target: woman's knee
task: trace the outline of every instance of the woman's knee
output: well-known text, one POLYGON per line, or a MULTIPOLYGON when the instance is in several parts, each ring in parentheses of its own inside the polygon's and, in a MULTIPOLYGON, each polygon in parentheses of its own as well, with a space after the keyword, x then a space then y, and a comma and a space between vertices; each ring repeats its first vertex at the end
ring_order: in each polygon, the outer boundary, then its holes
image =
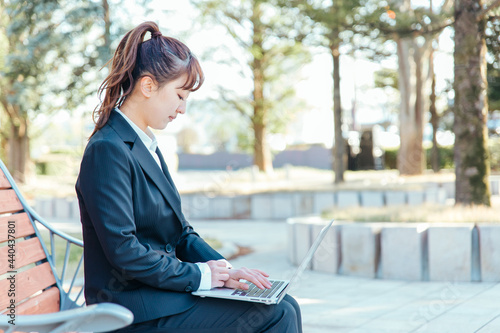
POLYGON ((282 301, 285 301, 291 304, 295 309, 300 311, 300 307, 297 301, 291 296, 287 294, 283 299, 282 301))
POLYGON ((296 305, 298 308, 298 305, 295 300, 291 297, 289 298, 291 299, 284 299, 275 307, 277 308, 276 319, 281 320, 286 319, 284 320, 291 321, 297 321, 297 319, 301 312, 297 313, 296 305))

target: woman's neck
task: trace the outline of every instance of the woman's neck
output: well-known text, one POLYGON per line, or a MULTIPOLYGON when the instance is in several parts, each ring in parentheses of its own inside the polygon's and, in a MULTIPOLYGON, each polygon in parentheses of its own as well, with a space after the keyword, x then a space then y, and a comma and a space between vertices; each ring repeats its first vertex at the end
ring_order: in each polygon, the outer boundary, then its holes
POLYGON ((127 98, 120 107, 120 111, 124 114, 135 124, 142 130, 146 133, 148 132, 147 129, 148 128, 147 124, 142 116, 142 109, 141 109, 139 104, 135 102, 133 98, 127 98))

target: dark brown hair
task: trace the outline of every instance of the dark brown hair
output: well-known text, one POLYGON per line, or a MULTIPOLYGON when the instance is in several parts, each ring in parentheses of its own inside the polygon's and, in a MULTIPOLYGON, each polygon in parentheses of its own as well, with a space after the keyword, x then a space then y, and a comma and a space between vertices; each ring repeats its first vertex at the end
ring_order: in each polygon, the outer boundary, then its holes
POLYGON ((111 61, 112 65, 110 72, 99 88, 98 93, 100 98, 104 91, 104 98, 93 112, 93 118, 96 124, 93 135, 106 124, 113 109, 120 106, 132 91, 137 81, 145 75, 151 76, 157 83, 159 87, 187 73, 187 80, 181 88, 192 91, 199 89, 204 80, 204 75, 199 63, 186 45, 174 38, 162 35, 156 23, 152 22, 144 22, 127 33, 120 42, 111 61), (152 37, 144 42, 144 38, 148 31, 152 37))

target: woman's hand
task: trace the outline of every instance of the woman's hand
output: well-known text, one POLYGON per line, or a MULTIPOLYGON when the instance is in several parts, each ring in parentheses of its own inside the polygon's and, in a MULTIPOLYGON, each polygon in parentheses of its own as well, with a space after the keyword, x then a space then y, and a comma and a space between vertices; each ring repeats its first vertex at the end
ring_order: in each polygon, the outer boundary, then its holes
POLYGON ((246 290, 249 288, 248 284, 238 281, 241 279, 251 282, 261 289, 267 289, 271 288, 271 284, 268 280, 269 275, 262 271, 255 269, 249 269, 244 267, 239 269, 228 269, 229 278, 224 282, 224 287, 235 289, 241 289, 246 290))
POLYGON ((222 287, 224 286, 226 281, 229 279, 228 268, 226 268, 226 263, 222 261, 221 261, 212 260, 207 262, 207 263, 211 270, 211 275, 212 279, 211 286, 212 288, 217 287, 222 287))

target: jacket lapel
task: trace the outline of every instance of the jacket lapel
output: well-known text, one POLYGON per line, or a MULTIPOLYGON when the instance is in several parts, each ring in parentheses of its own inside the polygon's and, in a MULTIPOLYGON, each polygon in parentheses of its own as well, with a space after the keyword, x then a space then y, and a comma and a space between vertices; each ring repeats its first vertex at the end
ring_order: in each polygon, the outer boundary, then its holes
POLYGON ((168 167, 165 162, 162 154, 159 148, 158 149, 157 147, 156 152, 159 157, 159 158, 163 172, 169 183, 172 187, 175 193, 179 200, 180 202, 180 197, 179 193, 176 188, 174 183, 169 172, 168 167))
POLYGON ((116 131, 125 142, 132 143, 131 151, 143 170, 152 180, 158 188, 164 197, 169 203, 180 221, 184 220, 181 210, 181 204, 180 197, 176 189, 168 172, 168 169, 161 155, 159 155, 163 170, 164 170, 165 174, 161 171, 153 157, 133 129, 121 115, 113 111, 110 117, 109 122, 110 126, 116 131))

